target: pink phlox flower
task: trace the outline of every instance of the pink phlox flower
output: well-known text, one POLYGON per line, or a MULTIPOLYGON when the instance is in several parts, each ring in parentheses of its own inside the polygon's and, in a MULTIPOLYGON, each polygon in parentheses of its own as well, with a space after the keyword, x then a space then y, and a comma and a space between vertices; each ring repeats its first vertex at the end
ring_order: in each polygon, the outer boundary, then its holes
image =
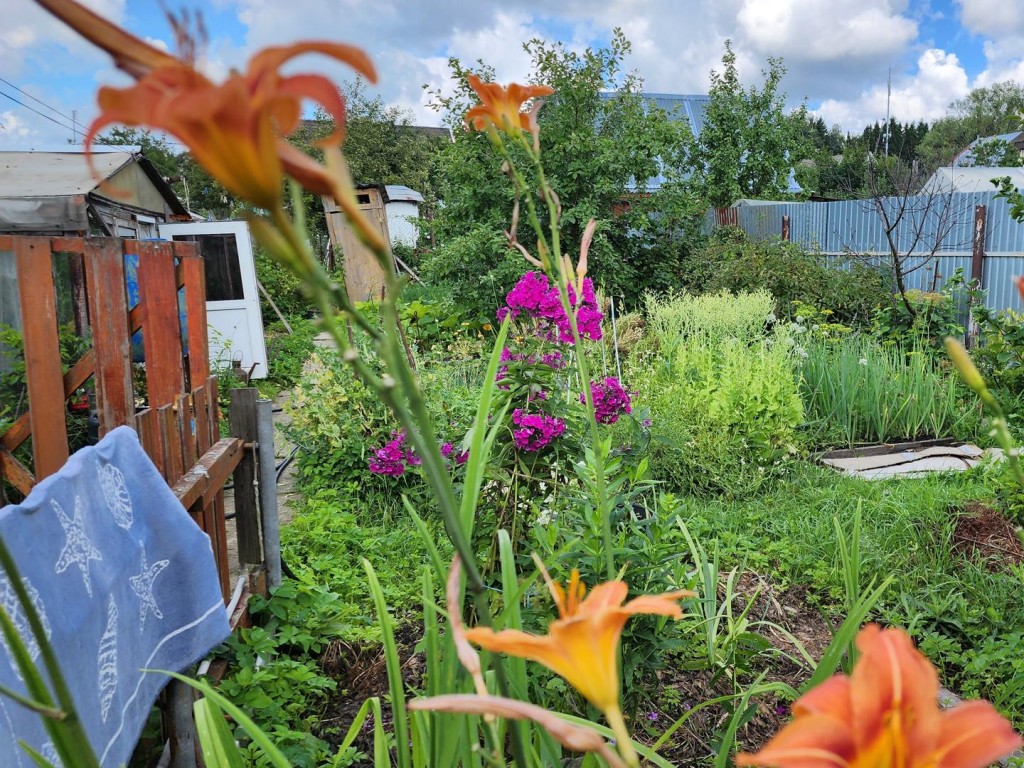
POLYGON ((455 454, 455 461, 456 465, 464 465, 468 461, 469 455, 469 450, 463 450, 455 454))
POLYGON ((519 428, 512 431, 514 444, 518 449, 531 452, 540 450, 548 445, 565 431, 565 422, 556 417, 541 413, 535 414, 528 414, 519 409, 515 409, 512 418, 513 425, 519 428))
MULTIPOLYGON (((622 414, 631 414, 631 394, 624 388, 616 377, 607 377, 601 382, 591 382, 591 392, 594 403, 596 422, 603 424, 614 424, 622 414)), ((584 403, 586 399, 584 394, 580 394, 580 402, 584 403)))
POLYGON ((446 442, 441 445, 440 452, 442 457, 447 458, 453 453, 454 447, 451 442, 446 442))
MULTIPOLYGON (((562 305, 557 286, 550 285, 546 275, 532 271, 526 273, 506 296, 506 306, 497 312, 500 321, 510 314, 515 320, 522 314, 540 322, 543 338, 568 343, 573 343, 570 320, 562 305)), ((575 310, 578 328, 581 338, 602 339, 602 315, 597 303, 592 281, 585 277, 582 287, 582 298, 578 303, 574 286, 568 285, 570 305, 575 310)))

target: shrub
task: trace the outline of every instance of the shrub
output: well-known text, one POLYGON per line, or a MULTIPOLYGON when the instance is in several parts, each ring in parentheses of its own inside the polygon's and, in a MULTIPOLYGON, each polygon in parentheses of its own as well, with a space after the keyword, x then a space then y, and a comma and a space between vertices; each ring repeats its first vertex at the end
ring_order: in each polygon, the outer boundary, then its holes
POLYGON ((830 263, 824 255, 805 251, 801 246, 790 242, 749 240, 743 232, 735 230, 718 230, 711 243, 693 257, 684 285, 688 290, 704 292, 767 290, 776 300, 776 311, 780 316, 789 317, 793 302, 797 300, 833 310, 836 322, 864 326, 868 325, 876 308, 892 304, 892 293, 888 278, 884 272, 859 261, 830 263))
POLYGON ((454 237, 423 256, 420 275, 428 284, 445 286, 454 303, 464 311, 468 320, 479 325, 493 322, 495 308, 501 305, 506 294, 515 284, 522 272, 522 257, 510 248, 502 234, 485 225, 479 225, 462 234, 454 237))
POLYGON ((313 340, 317 333, 317 327, 311 320, 295 317, 290 320, 292 332, 288 332, 279 321, 268 325, 265 329, 269 367, 269 378, 280 388, 291 388, 299 381, 305 362, 315 349, 313 340))
POLYGON ((870 441, 883 442, 924 438, 953 437, 960 439, 975 439, 981 434, 982 418, 975 399, 962 383, 956 371, 936 359, 929 350, 918 345, 906 349, 897 345, 883 345, 868 335, 854 335, 836 340, 812 339, 801 349, 802 393, 812 434, 816 442, 851 445, 870 441))
POLYGON ((649 407, 652 420, 652 471, 672 488, 693 492, 738 495, 754 492, 785 469, 785 458, 795 451, 796 430, 803 413, 794 372, 793 341, 784 325, 766 332, 766 309, 770 311, 771 299, 764 291, 752 294, 678 297, 662 301, 648 299, 649 326, 660 351, 634 356, 629 365, 638 389, 638 404, 649 407))

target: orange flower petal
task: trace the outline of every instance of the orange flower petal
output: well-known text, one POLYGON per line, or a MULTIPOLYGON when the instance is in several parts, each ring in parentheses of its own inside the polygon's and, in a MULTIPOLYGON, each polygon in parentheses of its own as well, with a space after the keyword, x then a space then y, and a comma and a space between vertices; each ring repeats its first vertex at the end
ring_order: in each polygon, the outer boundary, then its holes
POLYGON ((521 112, 523 104, 531 98, 552 94, 554 90, 548 86, 511 84, 507 89, 495 83, 482 82, 478 76, 471 74, 467 78, 467 82, 481 100, 481 104, 471 108, 465 115, 465 122, 478 131, 485 130, 488 124, 493 124, 497 129, 505 131, 521 130, 532 131, 536 121, 536 116, 521 112))
POLYGON ((909 636, 900 629, 882 629, 875 625, 868 625, 861 630, 855 642, 861 655, 851 675, 851 708, 852 722, 857 741, 863 748, 883 737, 883 732, 896 729, 912 754, 926 753, 933 748, 938 738, 939 722, 937 673, 924 656, 915 649, 909 636), (901 722, 892 722, 895 717, 901 722))
POLYGON ((345 133, 345 103, 340 93, 334 84, 322 77, 314 75, 298 75, 282 80, 277 90, 278 95, 285 104, 294 106, 293 120, 278 120, 278 129, 282 135, 288 135, 294 131, 301 116, 300 104, 302 99, 308 99, 318 102, 335 123, 335 130, 328 136, 317 141, 317 145, 341 144, 345 133))
POLYGON ((1012 729, 1008 721, 987 701, 972 701, 962 703, 953 709, 942 714, 938 748, 936 752, 934 765, 938 768, 983 768, 1008 755, 1022 746, 1024 742, 1012 729))
POLYGON ((855 746, 849 724, 827 715, 816 714, 797 718, 773 738, 765 747, 755 754, 743 753, 737 755, 735 761, 738 766, 766 766, 772 768, 846 768, 855 753, 855 746))
POLYGON ((850 723, 852 719, 850 693, 850 679, 843 675, 835 675, 802 696, 793 704, 792 711, 795 716, 814 714, 828 714, 844 722, 850 723))
POLYGON ((678 605, 677 601, 685 598, 696 597, 696 593, 684 590, 657 595, 643 595, 631 600, 623 606, 622 610, 630 615, 643 614, 661 615, 676 618, 682 618, 682 608, 678 605))

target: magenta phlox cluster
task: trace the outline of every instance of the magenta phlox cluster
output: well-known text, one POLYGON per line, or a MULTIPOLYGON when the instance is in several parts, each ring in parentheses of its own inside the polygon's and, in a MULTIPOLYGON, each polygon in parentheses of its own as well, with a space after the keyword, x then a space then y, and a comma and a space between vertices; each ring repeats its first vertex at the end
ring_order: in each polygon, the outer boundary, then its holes
MULTIPOLYGON (((608 377, 600 382, 591 382, 591 392, 594 402, 596 422, 607 425, 617 422, 621 414, 631 414, 631 396, 616 377, 608 377)), ((580 403, 585 402, 585 394, 580 394, 580 403)))
POLYGON ((419 464, 419 460, 410 449, 405 449, 405 442, 406 436, 404 431, 396 431, 392 433, 392 440, 376 450, 369 462, 369 470, 373 473, 388 476, 401 476, 406 471, 407 466, 419 464), (409 462, 410 457, 415 461, 409 462))
MULTIPOLYGON (((551 285, 546 275, 532 271, 526 273, 506 296, 506 307, 499 309, 497 315, 500 321, 510 314, 514 320, 522 316, 538 320, 547 338, 569 344, 573 343, 570 320, 562 305, 557 286, 551 285)), ((575 289, 571 284, 568 288, 570 305, 575 309, 579 334, 583 338, 598 340, 602 338, 602 315, 597 303, 592 280, 585 278, 582 285, 582 298, 578 303, 575 289)))
POLYGON ((558 418, 544 413, 528 414, 519 409, 515 409, 512 416, 513 430, 513 441, 518 450, 529 451, 538 451, 545 447, 565 431, 565 422, 558 418))

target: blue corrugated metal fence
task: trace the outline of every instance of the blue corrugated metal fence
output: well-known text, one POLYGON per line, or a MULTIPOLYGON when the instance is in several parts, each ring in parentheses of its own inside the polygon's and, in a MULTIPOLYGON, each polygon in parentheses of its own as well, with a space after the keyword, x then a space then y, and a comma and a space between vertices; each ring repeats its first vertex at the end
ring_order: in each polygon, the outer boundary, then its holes
POLYGON ((728 222, 733 222, 752 238, 760 240, 780 239, 783 232, 783 217, 789 217, 789 239, 808 250, 829 256, 872 255, 887 256, 890 251, 885 231, 883 211, 891 221, 900 220, 892 231, 900 254, 909 256, 907 266, 924 265, 906 276, 908 287, 923 290, 937 288, 959 268, 970 279, 976 205, 985 207, 984 258, 982 262, 982 286, 987 292, 986 305, 995 310, 1013 309, 1021 312, 1024 305, 1012 281, 1013 276, 1024 274, 1024 226, 1009 218, 1007 202, 988 192, 845 201, 744 205, 731 209, 715 209, 708 212, 705 222, 709 232, 728 222))

